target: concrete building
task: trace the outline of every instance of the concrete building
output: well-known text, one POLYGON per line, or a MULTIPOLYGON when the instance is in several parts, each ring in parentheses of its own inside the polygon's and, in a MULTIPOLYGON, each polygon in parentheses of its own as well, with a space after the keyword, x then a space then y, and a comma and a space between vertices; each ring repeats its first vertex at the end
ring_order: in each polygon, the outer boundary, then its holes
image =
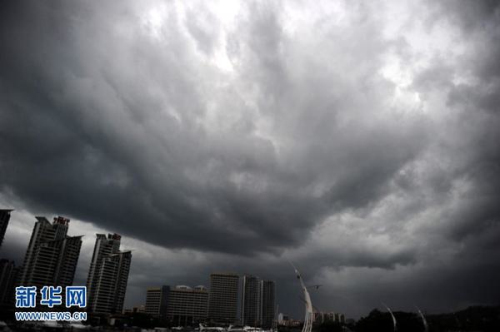
POLYGON ((237 274, 229 273, 214 273, 210 275, 209 309, 209 318, 212 322, 234 324, 237 319, 238 301, 239 277, 237 274))
POLYGON ((0 209, 0 248, 1 248, 3 241, 8 225, 10 219, 10 215, 11 211, 14 211, 11 209, 0 209))
POLYGON ((283 313, 279 313, 278 318, 278 325, 283 326, 288 326, 290 320, 289 316, 283 313))
POLYGON ((6 312, 14 309, 15 299, 15 283, 19 272, 19 268, 15 266, 15 262, 5 259, 1 259, 0 262, 0 312, 6 312))
POLYGON ((136 306, 131 307, 133 308, 124 309, 124 313, 126 314, 137 313, 146 313, 145 305, 138 305, 136 306))
POLYGON ((317 324, 321 324, 325 321, 323 321, 324 316, 322 312, 320 312, 316 311, 315 313, 314 311, 314 322, 317 326, 317 324))
POLYGON ((168 286, 164 286, 160 287, 152 287, 147 289, 145 309, 145 312, 150 315, 157 318, 164 319, 166 318, 167 310, 168 298, 168 294, 170 290, 168 286))
POLYGON ((208 316, 208 304, 209 294, 207 290, 204 286, 197 286, 193 288, 186 286, 177 286, 174 288, 169 289, 167 309, 167 316, 170 322, 175 326, 182 326, 197 325, 198 323, 206 321, 208 316))
POLYGON ((87 280, 88 303, 87 312, 94 314, 108 314, 121 313, 123 310, 123 306, 128 280, 132 255, 130 251, 121 252, 120 247, 121 236, 117 234, 108 234, 108 236, 101 234, 96 234, 96 241, 87 280))
POLYGON ((275 318, 275 281, 270 281, 260 280, 261 314, 261 324, 262 328, 269 329, 273 327, 275 318))
POLYGON ((340 323, 345 323, 345 315, 341 313, 335 313, 335 322, 340 323))
POLYGON ((261 325, 261 316, 262 312, 261 303, 261 290, 260 281, 258 277, 245 275, 244 277, 243 275, 242 288, 241 315, 241 323, 244 325, 252 326, 256 327, 261 325))
POLYGON ((332 311, 328 312, 316 312, 315 315, 316 318, 315 321, 316 324, 322 324, 320 323, 330 322, 345 323, 345 317, 344 315, 340 313, 336 313, 332 311))
POLYGON ((69 237, 67 234, 69 226, 69 219, 61 217, 54 218, 52 225, 45 217, 36 217, 37 221, 35 224, 21 270, 19 278, 19 284, 27 286, 37 286, 39 289, 47 285, 67 287, 65 286, 72 285, 82 243, 81 236, 69 237))

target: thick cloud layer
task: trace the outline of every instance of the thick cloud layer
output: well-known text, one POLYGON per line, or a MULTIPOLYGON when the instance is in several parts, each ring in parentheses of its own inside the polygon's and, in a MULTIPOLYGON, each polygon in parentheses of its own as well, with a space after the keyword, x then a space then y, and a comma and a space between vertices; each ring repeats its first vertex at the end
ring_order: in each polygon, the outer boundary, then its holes
MULTIPOLYGON (((396 307, 411 308, 417 301, 430 310, 443 310, 473 303, 496 303, 500 297, 499 223, 500 153, 500 10, 495 1, 461 1, 432 2, 388 1, 373 3, 350 1, 314 2, 189 3, 160 1, 100 3, 88 2, 0 3, 0 197, 0 206, 15 208, 4 254, 19 258, 31 229, 30 214, 60 214, 72 218, 71 234, 87 233, 85 247, 91 250, 93 229, 120 232, 135 251, 127 304, 142 303, 143 289, 153 283, 206 283, 208 272, 219 269, 258 274, 278 281, 278 297, 283 311, 300 312, 295 281, 291 278, 287 258, 299 264, 311 282, 323 283, 323 291, 313 295, 319 309, 342 311, 358 316, 384 300, 396 307), (146 265, 151 276, 142 275, 146 265)), ((90 253, 82 253, 78 278, 84 280, 90 253)))

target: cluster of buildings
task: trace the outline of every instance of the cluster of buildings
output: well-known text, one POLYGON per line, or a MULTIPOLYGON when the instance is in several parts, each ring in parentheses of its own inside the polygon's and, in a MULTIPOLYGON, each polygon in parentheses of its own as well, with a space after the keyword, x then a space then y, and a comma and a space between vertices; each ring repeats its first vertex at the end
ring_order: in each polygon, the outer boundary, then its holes
POLYGON ((345 319, 345 315, 341 313, 329 312, 315 312, 315 317, 314 322, 317 324, 321 324, 327 322, 334 322, 343 324, 346 322, 345 319))
POLYGON ((146 303, 144 307, 144 312, 154 317, 166 320, 176 326, 185 326, 208 322, 215 324, 238 324, 266 328, 272 328, 275 321, 275 282, 261 279, 254 276, 245 275, 241 278, 237 273, 211 273, 210 278, 210 285, 209 289, 203 286, 190 287, 185 285, 175 287, 165 286, 149 288, 146 295, 146 303))
MULTIPOLYGON (((22 266, 16 267, 15 262, 4 259, 0 260, 0 309, 5 310, 12 310, 14 306, 14 295, 15 287, 19 285, 28 286, 37 286, 38 290, 45 286, 60 286, 64 288, 73 284, 77 264, 82 243, 82 236, 69 236, 68 232, 70 220, 62 217, 55 217, 51 223, 44 217, 37 217, 31 236, 22 266)), ((132 255, 130 251, 120 251, 120 244, 121 237, 117 234, 97 234, 94 250, 86 283, 88 300, 87 313, 98 315, 122 313, 132 255)), ((0 245, 1 245, 10 217, 11 210, 0 210, 0 245)), ((38 310, 43 310, 47 307, 39 307, 38 310)))
MULTIPOLYGON (((217 324, 241 324, 271 329, 275 320, 275 282, 248 275, 240 276, 234 273, 212 273, 210 277, 210 288, 201 285, 194 287, 184 286, 161 286, 147 289, 145 306, 134 308, 133 312, 142 312, 177 326, 186 326, 209 322, 217 324)), ((36 286, 39 290, 44 286, 60 286, 64 288, 73 284, 74 278, 82 244, 82 236, 68 236, 70 220, 63 217, 55 217, 52 222, 39 215, 36 219, 22 266, 17 267, 14 261, 4 259, 0 260, 0 311, 14 311, 15 287, 20 285, 27 286, 36 286)), ((132 256, 131 252, 120 250, 121 235, 116 234, 97 234, 87 279, 87 312, 94 317, 98 317, 122 314, 132 256)), ((12 210, 0 210, 0 247, 7 228, 12 210)), ((36 310, 47 310, 47 308, 38 306, 36 310)))
MULTIPOLYGON (((238 324, 269 329, 278 325, 292 327, 301 325, 300 321, 292 320, 281 312, 275 320, 276 306, 275 282, 250 275, 240 275, 233 273, 211 273, 209 288, 201 285, 193 287, 182 285, 173 287, 166 285, 148 288, 146 292, 145 304, 124 312, 141 312, 175 326, 192 326, 202 323, 221 325, 238 324)), ((44 217, 37 216, 22 266, 17 267, 14 261, 0 258, 0 311, 5 312, 14 310, 15 287, 20 285, 27 286, 36 286, 39 290, 44 286, 69 286, 73 283, 82 243, 82 236, 68 236, 70 219, 56 216, 51 223, 44 217)), ((96 239, 87 279, 87 312, 93 317, 113 316, 122 314, 132 256, 131 252, 120 250, 121 235, 115 234, 96 234, 96 239)), ((317 325, 326 322, 345 323, 344 314, 330 312, 314 312, 314 320, 317 325)), ((0 248, 10 219, 11 210, 0 209, 0 248)), ((37 310, 48 310, 45 308, 37 307, 37 310)))

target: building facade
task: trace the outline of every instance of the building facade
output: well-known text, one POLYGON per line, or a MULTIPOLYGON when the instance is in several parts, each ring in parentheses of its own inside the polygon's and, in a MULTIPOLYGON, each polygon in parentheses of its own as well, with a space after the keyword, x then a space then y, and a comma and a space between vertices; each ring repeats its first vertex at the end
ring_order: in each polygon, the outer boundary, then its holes
POLYGON ((117 234, 108 234, 108 236, 101 234, 96 234, 96 241, 87 280, 88 303, 87 312, 94 314, 109 314, 122 313, 128 280, 132 255, 130 251, 120 251, 120 246, 121 236, 117 234))
POLYGON ((209 294, 207 289, 203 286, 197 286, 193 288, 186 286, 177 286, 174 288, 169 289, 167 309, 167 316, 172 325, 177 326, 192 326, 207 320, 208 314, 208 304, 209 294))
POLYGON ((260 283, 261 310, 261 324, 262 328, 269 329, 273 327, 275 318, 275 281, 269 281, 261 280, 260 283))
POLYGON ((15 266, 15 262, 5 259, 1 259, 0 262, 0 312, 3 313, 14 309, 15 295, 15 283, 19 272, 19 268, 15 266))
POLYGON ((160 287, 152 287, 147 289, 145 309, 146 313, 154 317, 162 319, 166 318, 168 298, 168 294, 171 289, 167 286, 160 287))
POLYGON ((278 318, 278 325, 283 326, 288 326, 290 320, 289 316, 283 313, 279 313, 278 318))
POLYGON ((69 225, 69 219, 61 217, 54 218, 53 223, 51 223, 44 217, 36 217, 37 221, 35 224, 20 273, 19 278, 19 284, 26 286, 36 286, 41 289, 44 286, 60 286, 64 287, 72 285, 82 243, 81 236, 77 236, 71 237, 67 236, 69 225))
POLYGON ((261 325, 261 290, 260 281, 258 277, 245 275, 244 277, 243 275, 242 288, 241 315, 241 323, 244 325, 252 326, 256 327, 261 325))
POLYGON ((0 209, 0 248, 2 245, 3 241, 8 225, 10 218, 10 213, 14 210, 8 209, 0 209))
POLYGON ((214 322, 226 323, 233 324, 237 319, 238 301, 239 277, 237 274, 229 273, 212 273, 210 277, 209 306, 209 319, 214 322))
POLYGON ((330 312, 316 312, 315 315, 315 323, 318 324, 328 322, 345 323, 345 318, 344 314, 340 313, 330 312))

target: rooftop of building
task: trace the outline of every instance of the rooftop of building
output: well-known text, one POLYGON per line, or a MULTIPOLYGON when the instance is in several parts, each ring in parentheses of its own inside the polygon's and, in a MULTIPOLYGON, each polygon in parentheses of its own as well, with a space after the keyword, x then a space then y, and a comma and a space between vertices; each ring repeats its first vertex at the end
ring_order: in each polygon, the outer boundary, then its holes
POLYGON ((237 273, 231 272, 213 272, 215 273, 211 273, 210 276, 221 276, 238 277, 239 279, 239 275, 237 273))

